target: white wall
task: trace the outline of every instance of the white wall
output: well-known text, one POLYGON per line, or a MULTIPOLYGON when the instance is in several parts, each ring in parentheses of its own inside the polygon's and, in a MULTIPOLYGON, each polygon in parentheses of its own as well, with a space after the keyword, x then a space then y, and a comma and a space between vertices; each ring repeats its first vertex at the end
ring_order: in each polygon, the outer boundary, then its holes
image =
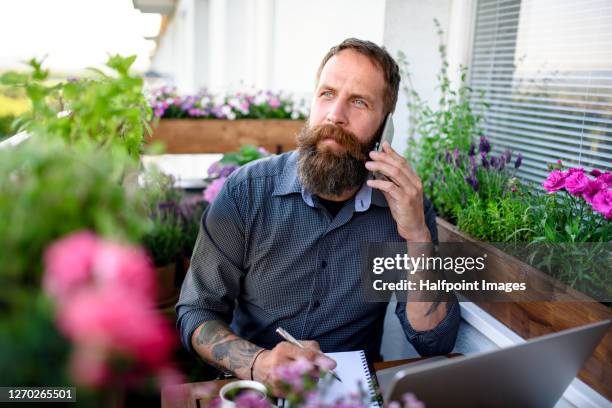
POLYGON ((323 57, 332 46, 349 37, 355 37, 383 44, 385 0, 337 0, 333 1, 323 0, 276 0, 273 58, 274 63, 271 68, 273 73, 273 88, 289 89, 302 93, 309 93, 313 90, 316 71, 323 57))
MULTIPOLYGON (((441 67, 441 61, 438 50, 439 40, 433 20, 438 19, 445 34, 443 38, 448 47, 447 52, 449 63, 449 77, 456 82, 459 65, 467 65, 469 56, 472 12, 474 0, 387 0, 386 5, 383 43, 395 58, 400 49, 406 54, 412 78, 412 84, 423 100, 435 108, 440 95, 437 89, 437 75, 441 67)), ((396 136, 392 146, 402 152, 406 151, 408 136, 408 113, 405 96, 401 91, 394 117, 396 136)))
POLYGON ((152 61, 152 68, 170 77, 181 92, 194 92, 204 86, 214 91, 239 89, 248 86, 265 89, 278 89, 306 95, 312 92, 316 70, 321 59, 330 47, 351 36, 367 39, 381 44, 383 40, 385 0, 216 0, 179 0, 173 17, 160 41, 152 61))

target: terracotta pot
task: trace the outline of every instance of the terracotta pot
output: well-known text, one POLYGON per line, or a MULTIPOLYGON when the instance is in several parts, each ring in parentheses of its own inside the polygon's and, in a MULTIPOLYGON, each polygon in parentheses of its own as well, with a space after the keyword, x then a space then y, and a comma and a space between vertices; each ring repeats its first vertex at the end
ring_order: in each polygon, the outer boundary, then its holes
MULTIPOLYGON (((474 301, 479 306, 522 337, 527 339, 559 331, 566 329, 612 318, 612 313, 606 306, 573 289, 566 287, 564 301, 545 302, 541 301, 527 302, 488 302, 474 301)), ((517 274, 537 285, 541 281, 545 286, 553 278, 510 255, 504 253, 492 245, 477 240, 460 231, 453 225, 438 217, 437 222, 440 242, 472 243, 480 247, 490 255, 487 262, 495 262, 494 267, 488 268, 495 271, 496 278, 503 281, 516 281, 517 274)), ((586 362, 578 377, 609 399, 612 399, 612 329, 610 329, 593 354, 586 362)), ((555 279, 555 285, 566 286, 555 279)))
POLYGON ((176 263, 172 263, 167 265, 155 268, 156 270, 158 289, 157 301, 159 306, 164 306, 170 303, 175 302, 178 296, 178 290, 175 284, 176 272, 176 263))
POLYGON ((162 119, 154 128, 152 136, 147 138, 147 143, 160 142, 166 146, 166 153, 222 153, 238 151, 241 145, 249 144, 264 148, 273 153, 292 150, 296 147, 296 136, 305 123, 300 120, 252 119, 226 120, 214 119, 162 119))

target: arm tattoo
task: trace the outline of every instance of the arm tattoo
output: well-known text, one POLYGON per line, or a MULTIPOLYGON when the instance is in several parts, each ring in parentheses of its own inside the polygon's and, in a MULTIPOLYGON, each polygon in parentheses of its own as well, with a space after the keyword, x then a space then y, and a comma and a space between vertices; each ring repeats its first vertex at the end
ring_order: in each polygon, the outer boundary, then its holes
POLYGON ((206 322, 201 328, 196 338, 196 343, 201 349, 207 358, 205 359, 217 368, 224 370, 228 370, 235 374, 239 371, 244 370, 249 370, 254 356, 261 348, 255 345, 250 342, 235 335, 223 321, 216 320, 206 322))

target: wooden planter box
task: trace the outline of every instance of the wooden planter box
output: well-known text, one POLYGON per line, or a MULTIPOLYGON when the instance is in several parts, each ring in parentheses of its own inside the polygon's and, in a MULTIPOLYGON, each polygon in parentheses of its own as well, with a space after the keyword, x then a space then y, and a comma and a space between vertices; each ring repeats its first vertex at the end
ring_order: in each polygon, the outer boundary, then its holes
POLYGON ((249 119, 231 120, 209 119, 162 119, 153 129, 153 135, 147 139, 147 144, 155 141, 160 142, 166 146, 166 153, 175 154, 202 153, 223 153, 236 151, 244 144, 250 144, 265 148, 272 153, 293 150, 296 146, 296 136, 305 123, 301 120, 249 119))
MULTIPOLYGON (((612 318, 612 314, 607 307, 570 288, 566 288, 563 301, 547 302, 538 301, 530 302, 474 302, 522 337, 527 339, 582 325, 612 318)), ((477 241, 459 230, 453 225, 438 217, 437 222, 440 242, 469 242, 486 250, 489 255, 487 262, 500 280, 515 280, 518 273, 528 277, 530 281, 548 283, 552 278, 538 270, 484 242, 477 241)), ((612 400, 612 329, 610 329, 577 376, 607 398, 612 400)), ((555 285, 566 286, 556 280, 555 285)))

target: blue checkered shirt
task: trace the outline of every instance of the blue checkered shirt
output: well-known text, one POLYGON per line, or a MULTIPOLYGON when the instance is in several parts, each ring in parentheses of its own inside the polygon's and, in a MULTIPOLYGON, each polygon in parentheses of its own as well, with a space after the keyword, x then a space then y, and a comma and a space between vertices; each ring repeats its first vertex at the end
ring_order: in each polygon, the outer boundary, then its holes
MULTIPOLYGON (((399 235, 385 198, 379 191, 364 185, 352 199, 348 200, 335 217, 331 216, 314 195, 304 190, 296 173, 297 152, 290 152, 249 163, 236 171, 227 180, 216 199, 205 211, 191 261, 176 308, 181 339, 186 348, 192 352, 191 337, 197 327, 207 320, 221 320, 227 322, 236 334, 262 347, 271 349, 282 339, 275 333, 276 327, 282 327, 299 339, 319 341, 323 352, 358 350, 364 349, 370 361, 379 359, 386 303, 364 301, 360 293, 362 244, 370 242, 405 242, 399 235)), ((410 325, 405 313, 405 303, 398 303, 396 313, 407 338, 421 355, 449 353, 453 348, 460 321, 459 305, 454 303, 441 323, 431 331, 417 332, 410 325)), ((425 200, 426 221, 433 239, 437 240, 435 213, 429 201, 425 200)))

